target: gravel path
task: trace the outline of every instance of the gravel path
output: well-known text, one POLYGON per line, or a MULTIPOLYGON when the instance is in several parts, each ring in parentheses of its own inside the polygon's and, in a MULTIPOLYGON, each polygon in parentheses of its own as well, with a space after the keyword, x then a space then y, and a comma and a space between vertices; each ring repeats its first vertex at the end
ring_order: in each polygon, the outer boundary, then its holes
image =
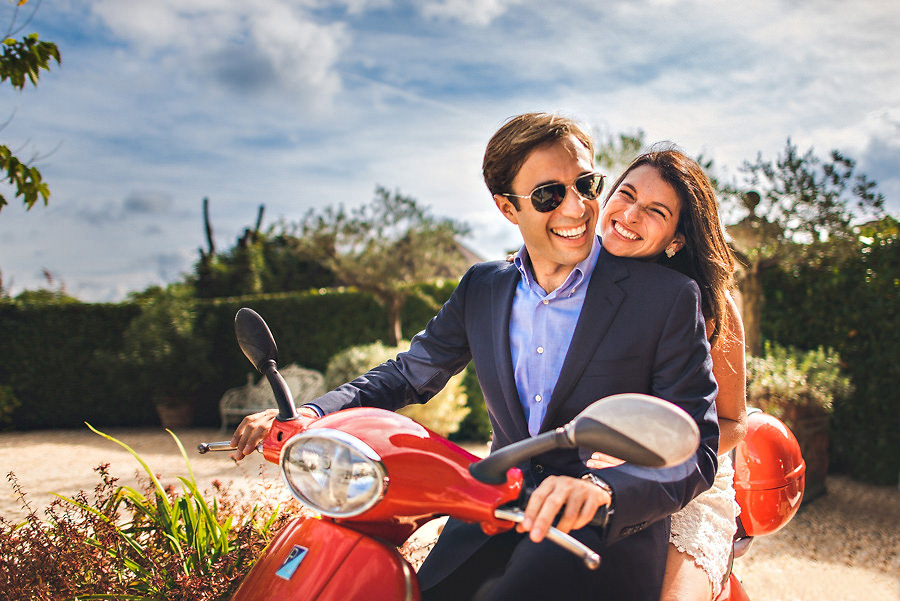
MULTIPOLYGON (((781 531, 755 541, 750 553, 737 561, 735 567, 752 601, 900 601, 900 488, 865 486, 840 475, 827 479, 828 494, 803 507, 791 523, 781 531)), ((0 433, 0 467, 4 475, 14 471, 32 506, 39 511, 53 499, 52 492, 69 495, 81 490, 91 491, 98 481, 93 468, 102 463, 109 463, 111 474, 120 478, 122 483, 133 484, 139 465, 125 450, 85 429, 20 433, 0 433)), ((280 480, 276 468, 255 455, 236 466, 225 454, 196 455, 196 443, 224 438, 214 429, 192 429, 177 432, 189 455, 191 465, 201 489, 207 488, 215 478, 251 495, 262 483, 280 480)), ((174 442, 163 430, 112 429, 107 432, 133 447, 165 483, 178 484, 177 477, 188 473, 174 442)), ((9 484, 3 482, 0 486, 0 517, 17 520, 26 515, 9 484)))

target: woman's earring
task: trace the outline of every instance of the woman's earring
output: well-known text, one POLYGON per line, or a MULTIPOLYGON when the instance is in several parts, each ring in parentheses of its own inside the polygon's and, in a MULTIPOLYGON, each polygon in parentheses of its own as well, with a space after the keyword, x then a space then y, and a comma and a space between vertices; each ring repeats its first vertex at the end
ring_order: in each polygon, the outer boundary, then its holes
POLYGON ((670 247, 665 250, 665 253, 668 258, 672 258, 676 253, 677 251, 672 247, 670 247))

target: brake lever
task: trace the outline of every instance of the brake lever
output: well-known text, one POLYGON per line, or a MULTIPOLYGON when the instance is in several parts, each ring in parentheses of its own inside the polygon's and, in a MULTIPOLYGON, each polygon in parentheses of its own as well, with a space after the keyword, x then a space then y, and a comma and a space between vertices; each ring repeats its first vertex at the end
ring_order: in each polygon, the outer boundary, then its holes
MULTIPOLYGON (((591 570, 595 570, 599 567, 601 560, 599 555, 587 546, 570 535, 559 530, 554 527, 550 527, 546 535, 548 539, 581 558, 587 568, 591 570)), ((494 514, 496 518, 518 523, 524 522, 524 511, 517 508, 505 508, 502 507, 495 509, 494 514)))

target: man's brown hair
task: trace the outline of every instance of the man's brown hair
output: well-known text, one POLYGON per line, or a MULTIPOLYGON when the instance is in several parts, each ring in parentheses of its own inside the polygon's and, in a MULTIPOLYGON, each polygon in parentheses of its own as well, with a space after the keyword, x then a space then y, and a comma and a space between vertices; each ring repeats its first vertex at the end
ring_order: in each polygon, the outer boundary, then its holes
MULTIPOLYGON (((509 118, 494 135, 488 143, 483 160, 483 174, 485 182, 492 195, 511 193, 511 184, 521 167, 533 150, 561 140, 573 134, 587 149, 593 159, 593 143, 591 138, 578 123, 567 117, 552 113, 527 113, 509 118)), ((513 197, 509 199, 518 210, 518 200, 513 197)))

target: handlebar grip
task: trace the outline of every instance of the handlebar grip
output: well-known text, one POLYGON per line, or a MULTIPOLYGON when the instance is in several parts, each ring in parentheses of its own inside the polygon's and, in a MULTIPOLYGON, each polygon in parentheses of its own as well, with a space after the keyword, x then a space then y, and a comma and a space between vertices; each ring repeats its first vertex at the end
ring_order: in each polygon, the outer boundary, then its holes
POLYGON ((198 451, 201 455, 211 451, 230 451, 235 450, 230 441, 222 441, 216 442, 202 443, 198 444, 198 451))
MULTIPOLYGON (((232 446, 230 441, 220 441, 218 442, 202 443, 198 444, 198 451, 201 455, 211 451, 233 451, 237 449, 232 446)), ((262 442, 256 448, 257 451, 262 452, 262 442)))

